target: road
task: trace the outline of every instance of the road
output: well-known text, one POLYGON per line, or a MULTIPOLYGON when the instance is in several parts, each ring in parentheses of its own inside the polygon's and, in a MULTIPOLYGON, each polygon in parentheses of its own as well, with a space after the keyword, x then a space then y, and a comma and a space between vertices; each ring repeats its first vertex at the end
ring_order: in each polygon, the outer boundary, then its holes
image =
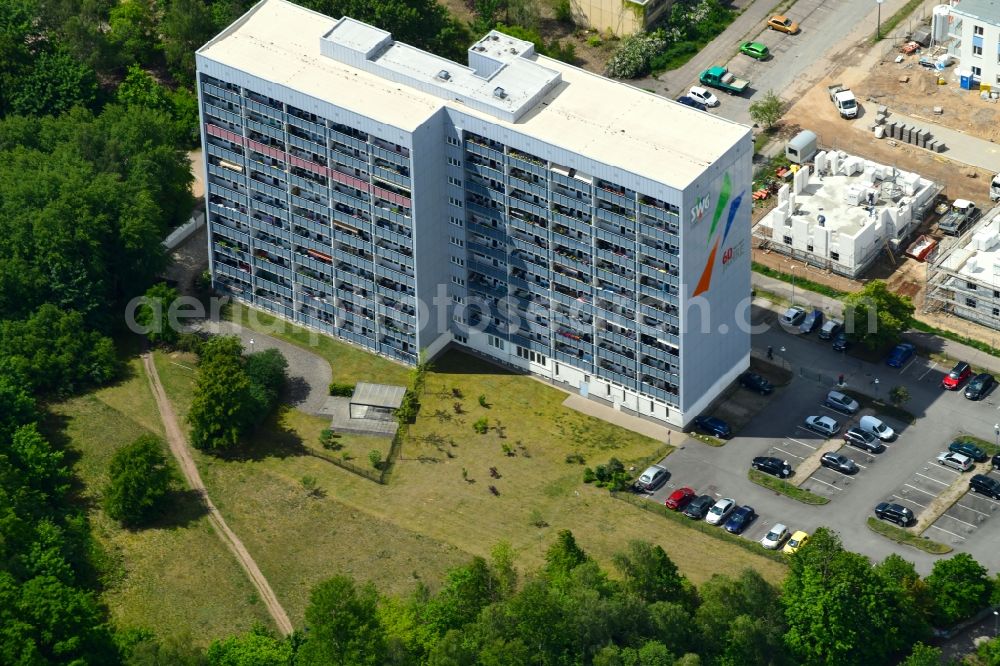
MULTIPOLYGON (((754 321, 770 322, 769 330, 753 335, 753 345, 757 356, 772 345, 777 361, 791 368, 795 375, 790 384, 769 397, 766 405, 725 447, 713 448, 689 439, 663 462, 672 475, 662 494, 681 486, 692 486, 697 492, 734 498, 741 504, 751 504, 762 518, 747 533, 748 538, 759 538, 771 524, 778 522, 810 532, 823 525, 838 531, 846 548, 879 560, 892 553, 901 553, 926 575, 937 558, 921 551, 896 544, 870 531, 864 523, 876 504, 889 498, 896 489, 903 487, 962 431, 993 441, 995 424, 1000 418, 1000 392, 979 403, 965 400, 960 392, 944 392, 938 384, 948 369, 919 356, 900 370, 838 354, 814 336, 793 336, 774 324, 779 311, 762 308, 760 298, 754 309, 754 321), (885 398, 889 389, 900 384, 908 388, 912 397, 906 406, 918 418, 913 426, 885 419, 900 432, 899 439, 856 477, 844 480, 831 490, 832 502, 823 506, 804 505, 751 483, 747 477, 750 459, 759 455, 780 455, 773 449, 796 441, 807 448, 821 446, 823 440, 799 427, 807 415, 834 415, 842 424, 849 419, 826 410, 821 403, 842 372, 850 389, 885 398)), ((956 552, 967 552, 992 571, 1000 571, 1000 552, 993 545, 1000 534, 1000 522, 987 513, 976 529, 951 538, 931 530, 927 536, 953 546, 956 552)), ((862 464, 863 455, 853 450, 843 451, 862 464)), ((809 451, 797 450, 797 455, 806 457, 809 451)), ((793 466, 799 461, 787 455, 793 466)))
POLYGON ((189 487, 199 493, 204 504, 211 524, 219 537, 236 558, 255 587, 277 627, 284 636, 293 632, 292 624, 265 577, 239 537, 232 531, 208 495, 172 406, 162 386, 151 354, 147 352, 143 356, 144 367, 162 420, 170 449, 189 487))
MULTIPOLYGON (((854 46, 861 34, 876 23, 876 3, 871 0, 799 0, 785 12, 788 17, 800 23, 801 31, 796 35, 787 35, 762 28, 773 4, 764 0, 756 0, 731 26, 682 68, 662 75, 652 88, 674 99, 679 96, 691 85, 696 85, 699 72, 712 65, 727 64, 733 72, 750 80, 752 86, 741 96, 720 95, 721 105, 710 112, 741 123, 752 124, 749 114, 749 104, 771 89, 788 100, 792 89, 798 90, 819 80, 835 67, 837 57, 854 46), (749 40, 761 41, 773 52, 770 61, 759 62, 737 52, 738 43, 749 40)), ((883 20, 904 4, 906 0, 886 0, 881 9, 883 20)))

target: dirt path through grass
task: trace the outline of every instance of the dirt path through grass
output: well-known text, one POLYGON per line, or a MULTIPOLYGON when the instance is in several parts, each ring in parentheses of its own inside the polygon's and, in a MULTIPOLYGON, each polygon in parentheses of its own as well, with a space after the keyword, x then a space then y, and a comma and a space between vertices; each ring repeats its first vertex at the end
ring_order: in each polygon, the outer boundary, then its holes
POLYGON ((200 494, 205 505, 209 519, 218 536, 235 556, 255 587, 278 628, 285 635, 291 634, 293 630, 292 624, 265 577, 240 539, 229 527, 209 497, 205 487, 189 450, 182 430, 171 405, 162 387, 151 353, 146 352, 143 356, 143 364, 154 395, 170 448, 189 486, 200 494))

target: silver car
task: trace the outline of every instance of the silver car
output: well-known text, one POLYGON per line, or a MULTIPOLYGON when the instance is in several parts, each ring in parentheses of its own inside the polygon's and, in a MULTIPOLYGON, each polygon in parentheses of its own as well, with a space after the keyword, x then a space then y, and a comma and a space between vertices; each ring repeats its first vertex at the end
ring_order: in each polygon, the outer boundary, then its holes
POLYGON ((940 454, 937 458, 937 462, 943 466, 951 468, 961 472, 965 472, 971 470, 974 466, 974 461, 966 455, 948 451, 940 454))
POLYGON ((840 423, 831 417, 825 416, 808 416, 805 420, 805 427, 823 436, 830 437, 837 433, 840 428, 840 423))
POLYGON ((774 525, 768 533, 762 538, 760 542, 763 547, 770 550, 777 550, 789 536, 789 531, 785 525, 780 523, 774 525))
POLYGON ((849 396, 841 392, 833 390, 829 392, 826 398, 825 405, 838 411, 851 415, 855 413, 859 410, 860 406, 858 402, 849 396))
POLYGON ((730 498, 724 498, 717 501, 709 511, 706 517, 706 523, 713 525, 722 525, 735 508, 737 502, 730 498))

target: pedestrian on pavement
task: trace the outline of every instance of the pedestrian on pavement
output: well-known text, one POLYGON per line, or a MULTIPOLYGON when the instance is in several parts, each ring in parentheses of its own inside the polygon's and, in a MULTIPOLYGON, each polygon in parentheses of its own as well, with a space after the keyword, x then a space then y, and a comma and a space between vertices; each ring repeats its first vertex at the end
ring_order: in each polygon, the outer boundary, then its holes
POLYGON ((845 382, 844 374, 840 374, 838 378, 838 384, 839 386, 843 386, 845 382))
POLYGON ((769 345, 767 348, 767 353, 766 351, 767 359, 769 360, 773 360, 773 347, 769 345))

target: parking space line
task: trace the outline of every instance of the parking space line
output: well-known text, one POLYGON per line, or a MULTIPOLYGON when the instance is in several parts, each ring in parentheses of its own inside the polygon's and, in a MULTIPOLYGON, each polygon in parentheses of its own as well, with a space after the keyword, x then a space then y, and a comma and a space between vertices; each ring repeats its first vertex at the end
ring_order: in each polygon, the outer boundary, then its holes
POLYGON ((833 484, 824 481, 813 476, 806 480, 811 481, 815 481, 831 487, 839 491, 843 490, 843 489, 833 484))
POLYGON ((934 466, 934 467, 957 475, 961 474, 961 472, 945 466, 935 460, 936 461, 928 461, 928 464, 934 466))
MULTIPOLYGON (((813 435, 817 435, 818 433, 804 426, 798 425, 800 426, 796 426, 797 428, 813 435)), ((829 437, 827 437, 823 440, 829 439, 829 437)))
POLYGON ((820 405, 821 409, 823 409, 836 415, 842 418, 850 418, 850 415, 846 415, 842 412, 829 407, 826 405, 820 405))
POLYGON ((936 497, 937 495, 938 494, 928 492, 916 487, 909 484, 904 484, 904 486, 905 486, 932 497, 936 497))
POLYGON ((786 451, 783 449, 779 448, 776 446, 772 446, 771 448, 777 451, 779 451, 789 456, 797 458, 801 460, 805 460, 805 457, 796 455, 786 451))
POLYGON ((893 495, 892 497, 901 501, 909 502, 915 505, 926 509, 927 506, 914 501, 914 500, 902 497, 898 495, 893 495))
POLYGON ((970 527, 976 529, 977 526, 967 522, 959 519, 947 513, 943 513, 941 517, 947 517, 970 527))
POLYGON ((958 503, 960 504, 956 504, 956 506, 969 510, 984 516, 989 517, 990 514, 985 513, 971 507, 958 503))
POLYGON ((979 493, 974 493, 974 497, 975 496, 979 499, 981 499, 991 503, 992 504, 996 505, 1000 505, 1000 502, 998 502, 988 497, 983 496, 978 494, 979 493))
POLYGON ((966 537, 962 536, 939 527, 935 525, 931 525, 930 527, 941 531, 961 539, 966 540, 966 537))
POLYGON ((943 482, 933 478, 925 475, 915 471, 915 476, 919 476, 941 485, 947 486, 951 484, 943 482))
POLYGON ((815 451, 817 447, 811 445, 800 441, 790 437, 788 437, 789 440, 796 443, 811 449, 815 451))
POLYGON ((921 380, 938 365, 936 361, 932 363, 932 364, 918 379, 918 381, 921 380))
POLYGON ((903 374, 907 370, 916 362, 917 358, 915 357, 905 366, 901 369, 899 374, 903 374))

